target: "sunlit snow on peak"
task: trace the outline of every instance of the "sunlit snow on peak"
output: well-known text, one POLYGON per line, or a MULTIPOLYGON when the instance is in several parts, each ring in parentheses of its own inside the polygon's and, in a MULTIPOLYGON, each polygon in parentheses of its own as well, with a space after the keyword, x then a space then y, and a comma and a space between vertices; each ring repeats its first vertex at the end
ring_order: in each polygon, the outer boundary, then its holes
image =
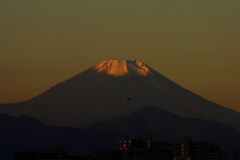
POLYGON ((122 76, 128 74, 135 74, 143 76, 145 76, 151 72, 147 66, 143 63, 135 59, 129 60, 118 60, 112 59, 114 60, 108 60, 106 61, 104 60, 93 66, 93 69, 98 72, 103 72, 109 75, 120 76, 122 76))

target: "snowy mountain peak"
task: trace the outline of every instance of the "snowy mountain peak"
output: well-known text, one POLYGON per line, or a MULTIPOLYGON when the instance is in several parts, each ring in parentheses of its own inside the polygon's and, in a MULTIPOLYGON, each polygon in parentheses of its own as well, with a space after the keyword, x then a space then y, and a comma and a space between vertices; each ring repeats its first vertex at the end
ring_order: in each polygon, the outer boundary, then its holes
POLYGON ((122 76, 128 74, 135 74, 143 76, 145 76, 150 73, 151 73, 150 69, 143 63, 135 59, 129 60, 119 60, 114 59, 110 60, 105 60, 101 61, 97 64, 92 67, 92 69, 98 72, 102 72, 109 75, 120 76, 122 76))

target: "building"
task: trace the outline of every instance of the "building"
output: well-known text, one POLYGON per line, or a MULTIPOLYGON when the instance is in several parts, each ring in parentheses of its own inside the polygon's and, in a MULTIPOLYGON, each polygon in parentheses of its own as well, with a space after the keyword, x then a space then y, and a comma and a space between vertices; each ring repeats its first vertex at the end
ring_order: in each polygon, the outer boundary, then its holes
POLYGON ((240 147, 238 147, 237 150, 233 151, 231 155, 231 160, 240 160, 240 147))
POLYGON ((202 141, 192 141, 190 136, 186 137, 182 137, 182 141, 178 142, 157 142, 156 141, 155 146, 161 146, 173 148, 174 160, 225 160, 227 159, 227 155, 221 149, 217 144, 210 143, 202 141))
POLYGON ((173 160, 173 152, 171 148, 161 147, 155 147, 152 138, 152 134, 150 133, 146 133, 148 134, 142 134, 140 138, 133 137, 132 139, 117 139, 115 143, 114 149, 122 151, 122 155, 121 160, 173 160))
POLYGON ((134 137, 131 139, 118 139, 116 140, 114 149, 119 150, 124 150, 131 149, 135 148, 148 149, 152 148, 153 146, 152 134, 150 133, 146 133, 148 134, 143 134, 142 133, 141 138, 137 139, 139 138, 134 137))
MULTIPOLYGON (((153 142, 152 138, 152 134, 142 134, 141 138, 123 139, 117 139, 115 143, 114 149, 108 150, 95 150, 87 151, 83 153, 75 154, 71 154, 67 152, 64 146, 51 146, 49 151, 43 151, 21 152, 15 153, 15 160, 20 160, 24 159, 31 160, 90 160, 226 160, 227 156, 221 149, 218 145, 202 141, 192 141, 190 137, 183 137, 182 141, 176 142, 153 142)), ((240 148, 232 154, 233 160, 237 160, 240 159, 240 148)))
POLYGON ((47 160, 45 159, 52 160, 70 160, 68 154, 68 153, 63 145, 52 145, 54 146, 50 146, 50 150, 44 151, 39 151, 21 152, 16 152, 14 156, 14 159, 17 160, 47 160))

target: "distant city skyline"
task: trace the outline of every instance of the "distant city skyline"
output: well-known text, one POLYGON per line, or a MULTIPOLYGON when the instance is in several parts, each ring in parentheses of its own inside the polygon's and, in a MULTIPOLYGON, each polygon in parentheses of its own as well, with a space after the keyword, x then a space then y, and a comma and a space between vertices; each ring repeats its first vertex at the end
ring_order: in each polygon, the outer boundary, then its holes
POLYGON ((239 72, 240 68, 240 48, 239 44, 240 40, 240 1, 235 0, 231 1, 198 1, 194 0, 152 1, 135 0, 129 1, 112 1, 108 0, 98 1, 79 0, 66 1, 62 0, 54 1, 32 1, 28 0, 22 1, 5 1, 0 2, 0 18, 1 22, 0 29, 0 103, 12 103, 24 101, 42 93, 51 87, 80 73, 102 60, 117 59, 121 60, 136 59, 148 65, 171 80, 185 88, 211 101, 240 112, 240 76, 239 72))

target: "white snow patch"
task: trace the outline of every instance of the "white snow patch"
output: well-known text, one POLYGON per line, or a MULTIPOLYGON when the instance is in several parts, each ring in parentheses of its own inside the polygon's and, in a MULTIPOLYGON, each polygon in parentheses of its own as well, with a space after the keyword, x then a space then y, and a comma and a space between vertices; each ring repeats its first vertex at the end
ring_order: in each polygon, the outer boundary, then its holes
POLYGON ((120 76, 122 76, 128 74, 137 74, 142 76, 146 76, 147 74, 151 73, 150 69, 143 63, 135 59, 131 60, 116 60, 112 59, 114 60, 108 60, 106 61, 104 60, 95 65, 94 65, 92 69, 98 72, 103 72, 109 75, 120 76))

